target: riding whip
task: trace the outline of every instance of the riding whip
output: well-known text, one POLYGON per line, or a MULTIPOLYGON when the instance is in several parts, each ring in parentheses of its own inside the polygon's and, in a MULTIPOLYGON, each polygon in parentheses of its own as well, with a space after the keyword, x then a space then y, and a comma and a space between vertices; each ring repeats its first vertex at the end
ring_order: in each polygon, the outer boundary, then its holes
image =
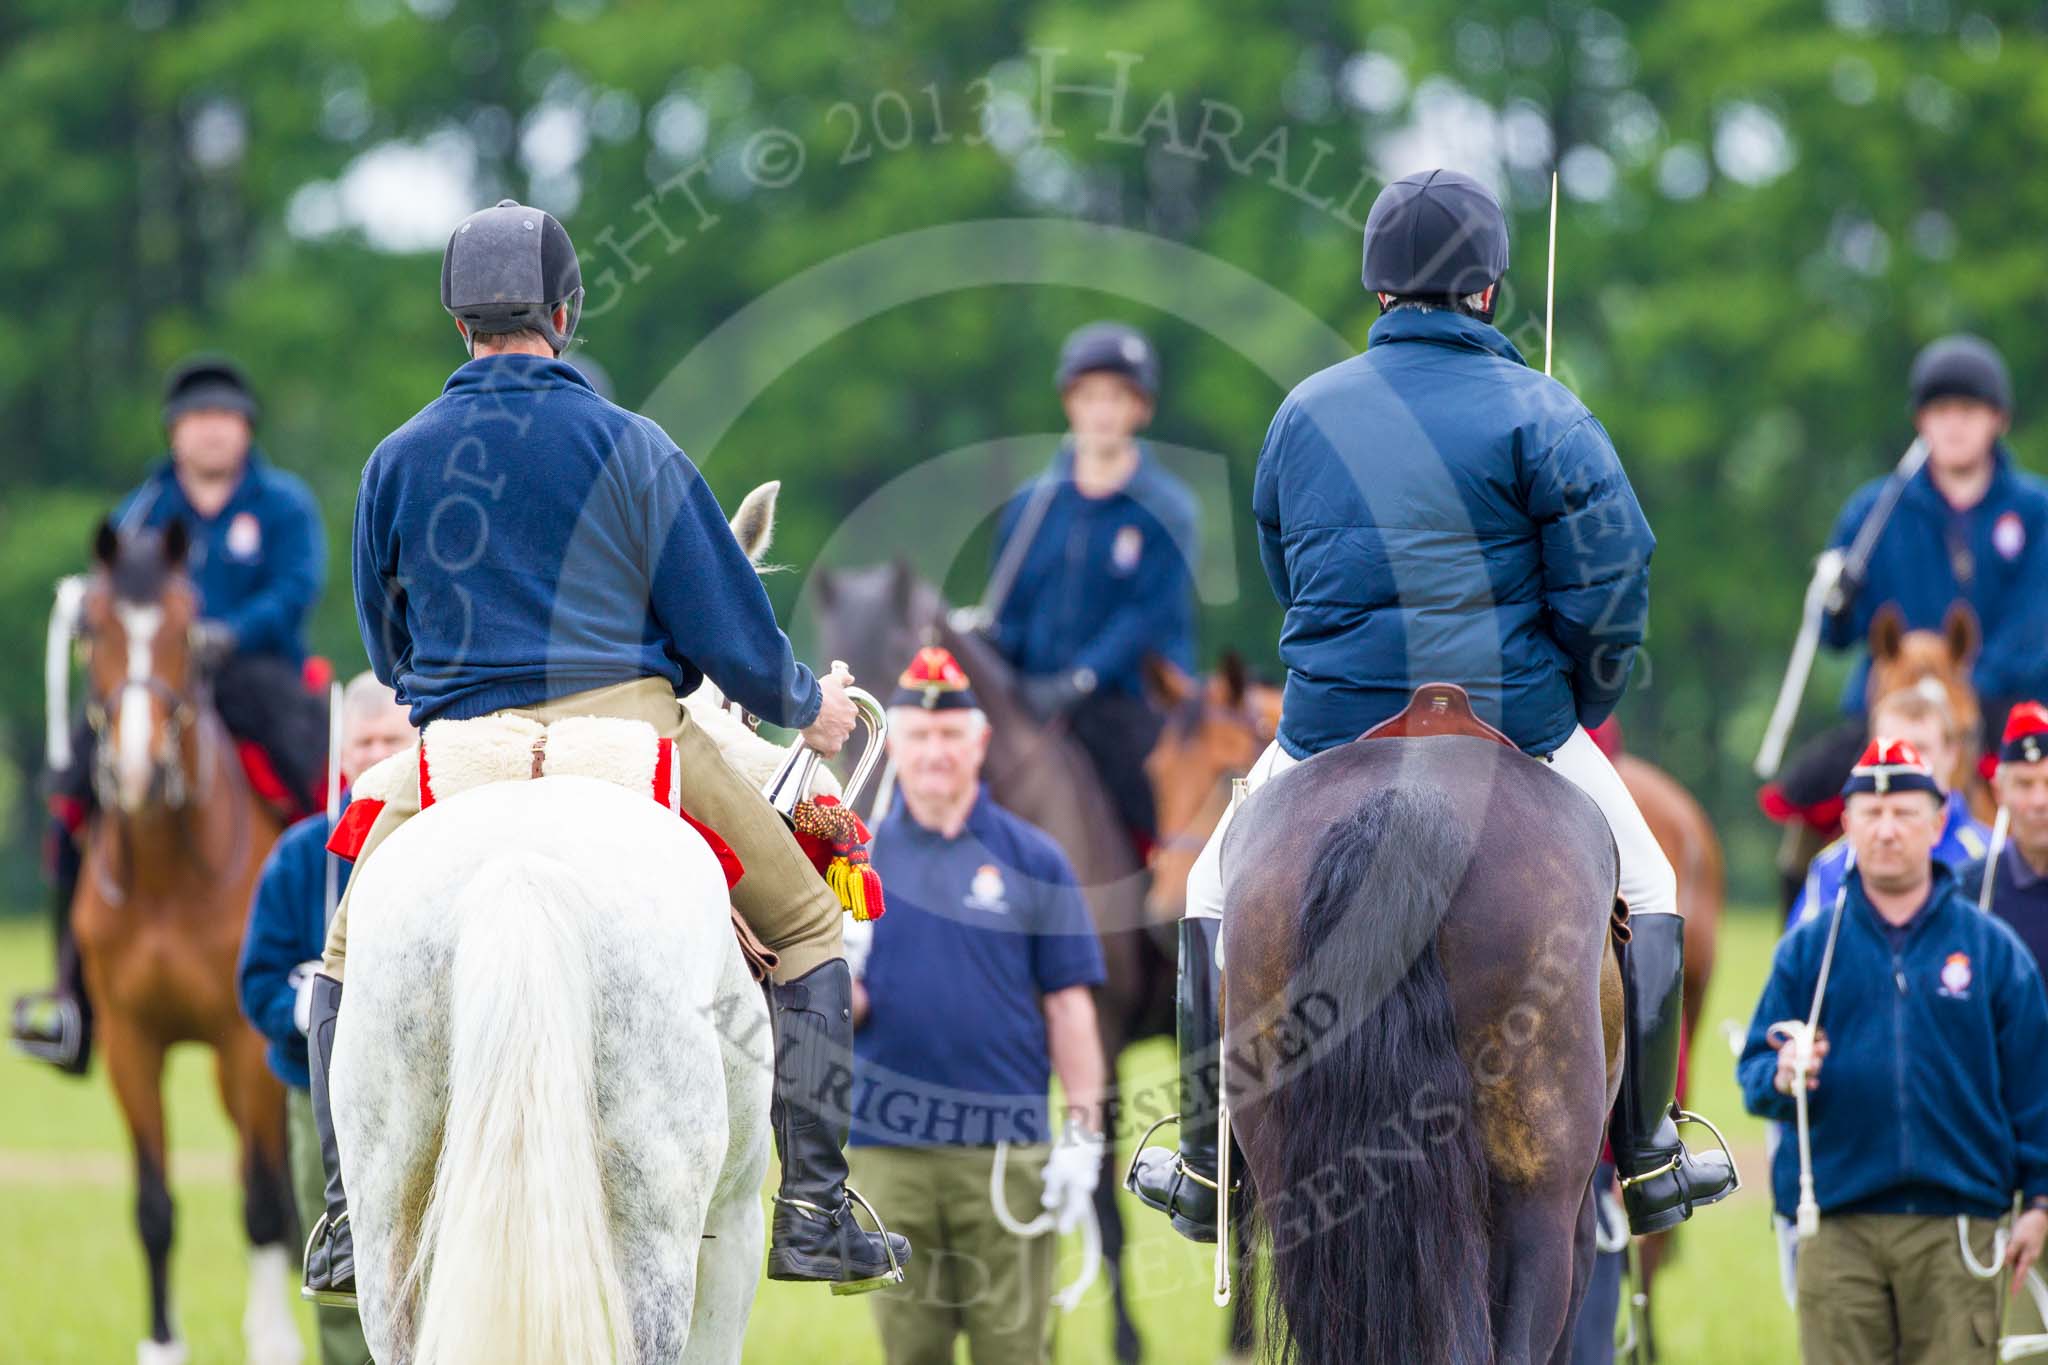
MULTIPOLYGON (((1212 1300, 1217 1307, 1228 1307, 1232 1299, 1230 1222, 1232 1182, 1232 1114, 1227 1081, 1227 1011, 1223 1006, 1228 984, 1219 982, 1218 1001, 1219 1024, 1217 1088, 1218 1100, 1217 1233, 1212 1300)), ((1228 811, 1232 818, 1249 794, 1250 784, 1247 778, 1233 778, 1228 811)))
POLYGON ((1559 184, 1558 172, 1553 170, 1549 214, 1549 235, 1547 253, 1545 339, 1544 373, 1548 377, 1552 372, 1556 267, 1556 249, 1559 184))
POLYGON ((1813 663, 1824 618, 1848 608, 1848 584, 1862 581, 1878 540, 1905 489, 1925 464, 1929 449, 1924 439, 1916 437, 1886 480, 1847 550, 1829 550, 1818 558, 1802 604, 1802 623, 1753 768, 1758 778, 1768 780, 1778 773, 1791 727, 1813 663))

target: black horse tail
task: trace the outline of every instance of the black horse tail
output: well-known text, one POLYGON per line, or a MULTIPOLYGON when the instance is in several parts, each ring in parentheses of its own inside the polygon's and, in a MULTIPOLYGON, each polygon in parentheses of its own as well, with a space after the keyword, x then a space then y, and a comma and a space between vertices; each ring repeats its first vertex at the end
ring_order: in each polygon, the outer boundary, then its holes
POLYGON ((1272 1236, 1275 1291, 1269 1303, 1268 1341, 1283 1342, 1278 1358, 1293 1365, 1401 1362, 1405 1365, 1485 1365, 1493 1360, 1489 1305, 1488 1166, 1475 1115, 1472 1078, 1458 1051, 1452 1002, 1437 948, 1437 932, 1470 863, 1473 840, 1446 797, 1434 790, 1391 787, 1374 792, 1320 837, 1303 894, 1286 1018, 1316 1036, 1276 1078, 1260 1128, 1272 1136, 1281 1188, 1263 1191, 1263 1222, 1272 1236))

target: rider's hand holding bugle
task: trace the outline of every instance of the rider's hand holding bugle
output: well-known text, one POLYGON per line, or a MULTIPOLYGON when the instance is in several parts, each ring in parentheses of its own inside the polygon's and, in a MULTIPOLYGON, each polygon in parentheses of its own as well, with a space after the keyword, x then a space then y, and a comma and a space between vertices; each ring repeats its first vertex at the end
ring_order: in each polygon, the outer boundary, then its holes
POLYGON ((822 701, 818 714, 812 723, 801 731, 801 739, 806 746, 827 758, 835 756, 852 733, 857 714, 853 703, 846 694, 846 688, 854 683, 854 677, 842 663, 835 661, 832 670, 818 678, 822 701))

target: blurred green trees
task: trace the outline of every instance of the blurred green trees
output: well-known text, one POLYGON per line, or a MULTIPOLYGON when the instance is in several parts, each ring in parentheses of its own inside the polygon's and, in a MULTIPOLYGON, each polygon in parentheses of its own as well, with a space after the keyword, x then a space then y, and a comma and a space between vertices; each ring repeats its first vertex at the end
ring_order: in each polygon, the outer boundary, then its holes
MULTIPOLYGON (((1059 428, 1048 374, 1062 333, 1090 316, 1119 315, 1152 329, 1166 360, 1159 440, 1227 457, 1209 483, 1204 646, 1235 645, 1270 668, 1276 626, 1244 515, 1252 458, 1285 385, 1363 338, 1373 310, 1357 285, 1357 222, 1384 177, 1442 160, 1503 185, 1518 229, 1507 329, 1540 364, 1543 223, 1550 168, 1563 171, 1557 366, 1611 428, 1660 537, 1650 655, 1624 713, 1631 741, 1702 792, 1735 847, 1739 880, 1760 888, 1765 841, 1746 776, 1813 553, 1846 492, 1886 468, 1907 440, 1901 378, 1913 349, 1942 330, 1978 329, 2006 348, 2021 390, 2017 450, 2037 469, 2030 382, 2048 351, 2028 317, 2048 275, 2040 234, 2048 184, 2030 175, 2048 141, 2048 45, 2033 7, 1954 0, 1716 0, 1655 7, 1414 0, 1392 6, 987 0, 975 4, 848 0, 841 7, 687 6, 625 0, 356 0, 338 5, 16 0, 0 23, 0 291, 14 325, 0 330, 0 623, 19 660, 0 680, 0 807, 16 837, 7 880, 25 886, 40 738, 37 645, 52 579, 79 565, 93 520, 160 450, 156 391, 163 368, 191 348, 225 349, 248 365, 267 404, 260 441, 322 496, 336 559, 315 642, 346 671, 360 661, 346 589, 347 530, 357 470, 374 442, 431 397, 461 356, 435 298, 438 245, 455 215, 509 193, 555 210, 578 239, 591 289, 588 352, 702 462, 727 505, 761 478, 786 480, 777 559, 804 568, 853 506, 888 486, 900 539, 832 550, 841 559, 965 543, 947 579, 956 596, 977 593, 984 507, 894 480, 951 449, 1059 428), (1201 300, 1173 297, 1177 258, 1048 231, 1030 262, 974 260, 975 230, 941 242, 905 234, 1007 219, 1120 228, 1235 268, 1244 278, 1186 274, 1201 300), (878 248, 872 273, 823 285, 804 273, 860 248, 878 248)), ((1025 457, 991 471, 988 494, 1029 470, 1025 457)), ((1814 683, 1811 713, 1829 709, 1839 672, 1814 683)), ((797 573, 773 584, 785 607, 802 591, 797 573)))

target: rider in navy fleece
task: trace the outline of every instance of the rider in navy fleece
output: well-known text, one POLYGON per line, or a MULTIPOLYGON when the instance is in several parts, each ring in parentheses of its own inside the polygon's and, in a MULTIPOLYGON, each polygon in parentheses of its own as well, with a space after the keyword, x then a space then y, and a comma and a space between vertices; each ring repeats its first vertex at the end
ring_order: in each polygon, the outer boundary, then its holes
POLYGON ((729 697, 772 724, 802 729, 817 716, 821 697, 810 669, 797 661, 758 578, 700 473, 655 422, 603 401, 574 367, 561 360, 516 354, 471 361, 454 372, 442 395, 379 445, 364 469, 354 524, 354 582, 359 622, 376 674, 395 686, 417 725, 436 718, 469 718, 642 677, 663 677, 685 695, 707 674, 729 697), (407 581, 398 571, 402 547, 434 568, 407 581))

